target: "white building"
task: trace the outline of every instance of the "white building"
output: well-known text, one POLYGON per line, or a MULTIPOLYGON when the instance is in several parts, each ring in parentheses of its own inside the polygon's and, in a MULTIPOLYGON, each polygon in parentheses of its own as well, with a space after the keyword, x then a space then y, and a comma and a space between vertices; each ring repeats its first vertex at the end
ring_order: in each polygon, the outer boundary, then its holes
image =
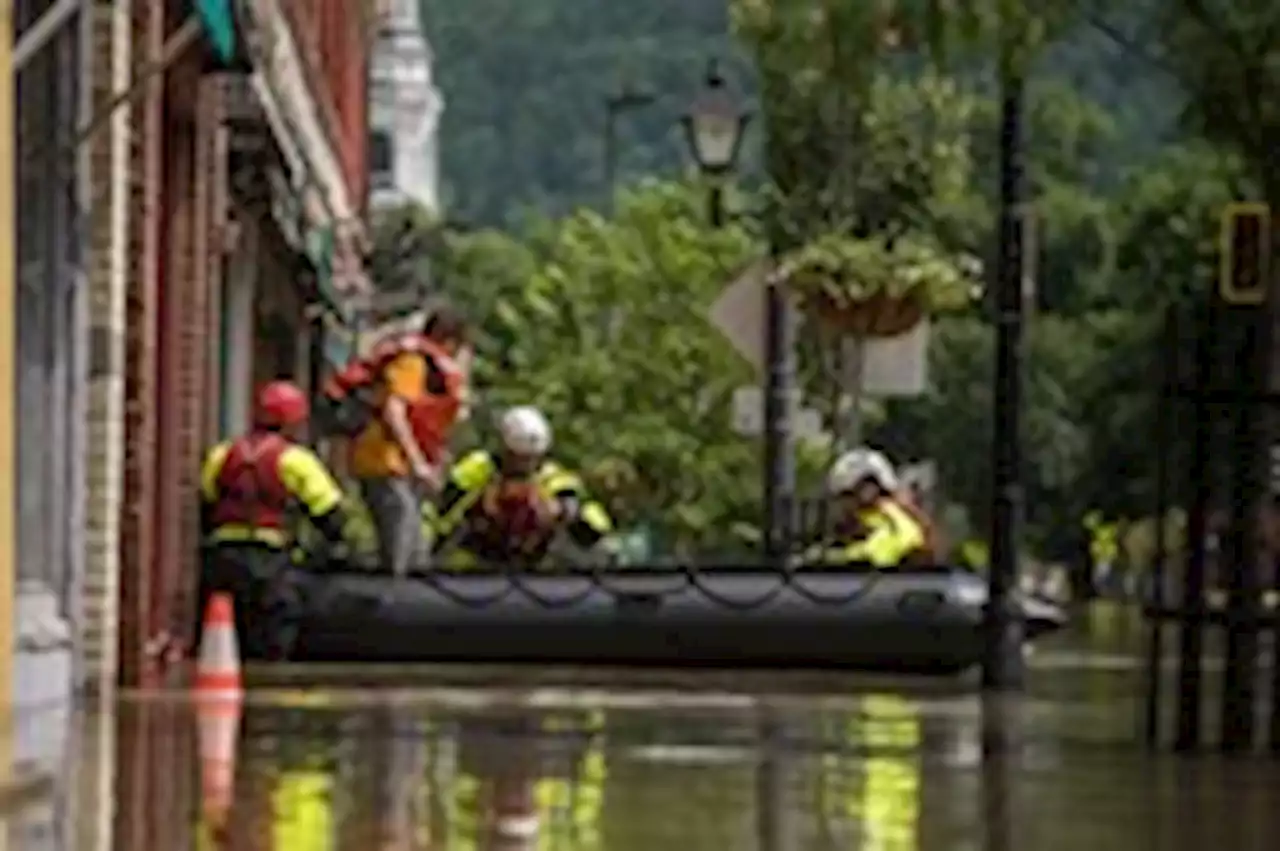
POLYGON ((437 132, 444 103, 432 75, 432 52, 424 34, 420 13, 420 0, 390 0, 382 32, 374 48, 370 82, 371 114, 370 166, 371 172, 371 202, 374 209, 414 201, 433 211, 439 210, 439 158, 437 132))

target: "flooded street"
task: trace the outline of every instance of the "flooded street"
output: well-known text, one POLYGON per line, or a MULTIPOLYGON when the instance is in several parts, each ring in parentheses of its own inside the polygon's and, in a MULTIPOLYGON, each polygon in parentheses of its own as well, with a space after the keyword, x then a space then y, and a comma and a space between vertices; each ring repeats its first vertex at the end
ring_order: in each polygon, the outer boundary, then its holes
POLYGON ((277 671, 251 697, 242 714, 196 709, 174 697, 135 697, 76 716, 66 772, 52 797, 23 806, 10 819, 8 848, 92 851, 163 851, 224 848, 239 851, 646 851, 650 849, 794 851, 1035 848, 1050 851, 1273 847, 1280 824, 1280 768, 1266 761, 1145 755, 1137 735, 1142 677, 1140 624, 1130 616, 1100 607, 1073 632, 1038 648, 1029 694, 1013 703, 984 702, 964 684, 748 673, 644 676, 573 672, 431 671, 380 689, 334 674, 332 689, 301 691, 277 671), (994 730, 1004 731, 1005 756, 983 760, 984 731, 994 744, 994 730))

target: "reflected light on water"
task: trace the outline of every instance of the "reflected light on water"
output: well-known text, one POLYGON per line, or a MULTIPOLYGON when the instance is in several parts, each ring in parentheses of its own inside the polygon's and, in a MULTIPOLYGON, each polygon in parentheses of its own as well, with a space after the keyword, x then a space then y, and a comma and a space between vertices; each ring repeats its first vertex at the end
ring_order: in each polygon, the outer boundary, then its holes
POLYGON ((737 693, 668 702, 642 688, 451 688, 446 699, 426 688, 365 689, 359 700, 295 692, 290 700, 250 700, 241 717, 201 714, 181 700, 134 700, 78 713, 58 796, 10 819, 10 847, 43 851, 505 851, 895 851, 974 849, 986 851, 1123 851, 1231 846, 1232 851, 1272 850, 1280 825, 1273 789, 1280 788, 1280 770, 1270 761, 1146 757, 1135 745, 1135 700, 1140 670, 1086 665, 1093 652, 1124 655, 1131 633, 1102 620, 1103 648, 1069 638, 1043 653, 1080 662, 1035 672, 1029 696, 1000 704, 1007 741, 999 755, 985 757, 995 705, 956 689, 910 683, 862 685, 845 678, 833 694, 780 694, 777 677, 742 677, 737 693))

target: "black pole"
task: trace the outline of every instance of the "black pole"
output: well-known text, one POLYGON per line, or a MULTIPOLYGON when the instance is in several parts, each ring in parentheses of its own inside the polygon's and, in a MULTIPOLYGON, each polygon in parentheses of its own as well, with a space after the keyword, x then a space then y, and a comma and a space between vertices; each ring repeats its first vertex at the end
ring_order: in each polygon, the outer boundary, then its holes
POLYGON ((1024 676, 1022 654, 1023 623, 1017 607, 1018 573, 1018 547, 1023 510, 1021 462, 1021 429, 1022 357, 1024 320, 1023 263, 1023 114, 1024 78, 1005 60, 1001 75, 999 252, 995 300, 996 343, 992 510, 990 537, 991 562, 982 679, 984 689, 1014 689, 1022 687, 1024 676))
POLYGON ((798 809, 791 791, 797 787, 794 764, 797 758, 787 748, 784 723, 774 710, 766 709, 760 722, 759 737, 763 752, 757 766, 755 784, 757 844, 760 851, 792 851, 796 844, 793 821, 798 809))
POLYGON ((1161 614, 1169 608, 1167 581, 1168 542, 1166 526, 1171 506, 1179 503, 1170 493, 1170 462, 1181 457, 1173 454, 1181 448, 1177 423, 1182 410, 1178 386, 1181 374, 1177 360, 1179 324, 1177 308, 1169 308, 1155 351, 1155 366, 1159 391, 1155 428, 1156 457, 1155 462, 1155 550, 1152 562, 1150 587, 1141 590, 1142 606, 1152 608, 1159 615, 1150 621, 1147 646, 1147 664, 1143 716, 1143 736, 1147 749, 1155 751, 1162 740, 1160 704, 1164 689, 1163 665, 1165 622, 1161 614))
POLYGON ((625 113, 647 107, 656 100, 652 92, 637 89, 629 85, 624 85, 615 93, 605 99, 605 117, 603 147, 603 188, 606 195, 606 209, 612 209, 616 187, 619 155, 618 132, 619 118, 625 113))
POLYGON ((605 193, 606 208, 612 208, 616 179, 616 123, 618 108, 615 100, 611 99, 606 104, 606 110, 603 145, 603 186, 605 193))
POLYGON ((765 438, 764 442, 765 552, 770 565, 780 570, 785 570, 790 547, 791 515, 795 484, 792 425, 794 421, 795 387, 795 332, 791 304, 782 282, 771 279, 766 287, 765 322, 765 349, 767 369, 764 403, 765 438))
POLYGON ((1176 679, 1176 710, 1174 750, 1182 754, 1199 749, 1202 737, 1202 697, 1203 679, 1202 660, 1206 637, 1204 613, 1209 557, 1207 550, 1213 504, 1212 471, 1208 455, 1212 448, 1214 432, 1212 414, 1205 398, 1213 377, 1212 358, 1216 345, 1215 324, 1211 316, 1196 320, 1194 345, 1195 361, 1192 387, 1190 456, 1186 465, 1186 476, 1190 486, 1186 530, 1187 560, 1181 598, 1181 619, 1178 632, 1178 671, 1176 679))
POLYGON ((708 212, 711 224, 716 228, 724 227, 725 221, 724 192, 722 186, 717 183, 713 183, 709 190, 708 197, 708 212))
POLYGON ((983 809, 984 851, 1011 851, 1018 846, 1015 820, 1017 812, 1017 784, 1013 779, 1020 742, 1020 719, 1016 707, 1005 704, 1002 695, 992 695, 984 698, 981 711, 982 761, 981 783, 983 809))
POLYGON ((1231 534, 1220 562, 1226 570, 1225 582, 1228 593, 1226 667, 1223 688, 1220 748, 1227 753, 1244 753, 1252 750, 1255 736, 1259 637, 1260 598, 1262 590, 1261 562, 1263 554, 1257 529, 1268 487, 1269 453, 1267 434, 1269 412, 1262 405, 1269 382, 1270 336, 1268 311, 1250 306, 1229 309, 1226 318, 1240 340, 1234 362, 1244 367, 1233 371, 1231 393, 1236 396, 1231 450, 1232 498, 1231 534))

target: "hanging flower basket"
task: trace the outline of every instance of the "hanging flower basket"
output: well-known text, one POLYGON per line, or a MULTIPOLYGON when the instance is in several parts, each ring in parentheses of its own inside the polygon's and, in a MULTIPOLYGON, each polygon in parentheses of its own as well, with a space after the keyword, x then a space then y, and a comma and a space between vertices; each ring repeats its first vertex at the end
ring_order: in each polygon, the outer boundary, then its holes
POLYGON ((815 240, 790 256, 782 268, 786 281, 801 302, 803 309, 825 326, 845 335, 869 338, 889 338, 907 333, 927 316, 965 305, 979 269, 972 259, 948 254, 926 242, 901 238, 891 247, 877 239, 856 239, 835 233, 815 240))
POLYGON ((898 336, 907 332, 917 325, 926 315, 923 299, 914 293, 894 297, 882 292, 859 300, 843 299, 826 291, 804 296, 803 307, 824 325, 843 334, 860 337, 883 338, 898 336))

